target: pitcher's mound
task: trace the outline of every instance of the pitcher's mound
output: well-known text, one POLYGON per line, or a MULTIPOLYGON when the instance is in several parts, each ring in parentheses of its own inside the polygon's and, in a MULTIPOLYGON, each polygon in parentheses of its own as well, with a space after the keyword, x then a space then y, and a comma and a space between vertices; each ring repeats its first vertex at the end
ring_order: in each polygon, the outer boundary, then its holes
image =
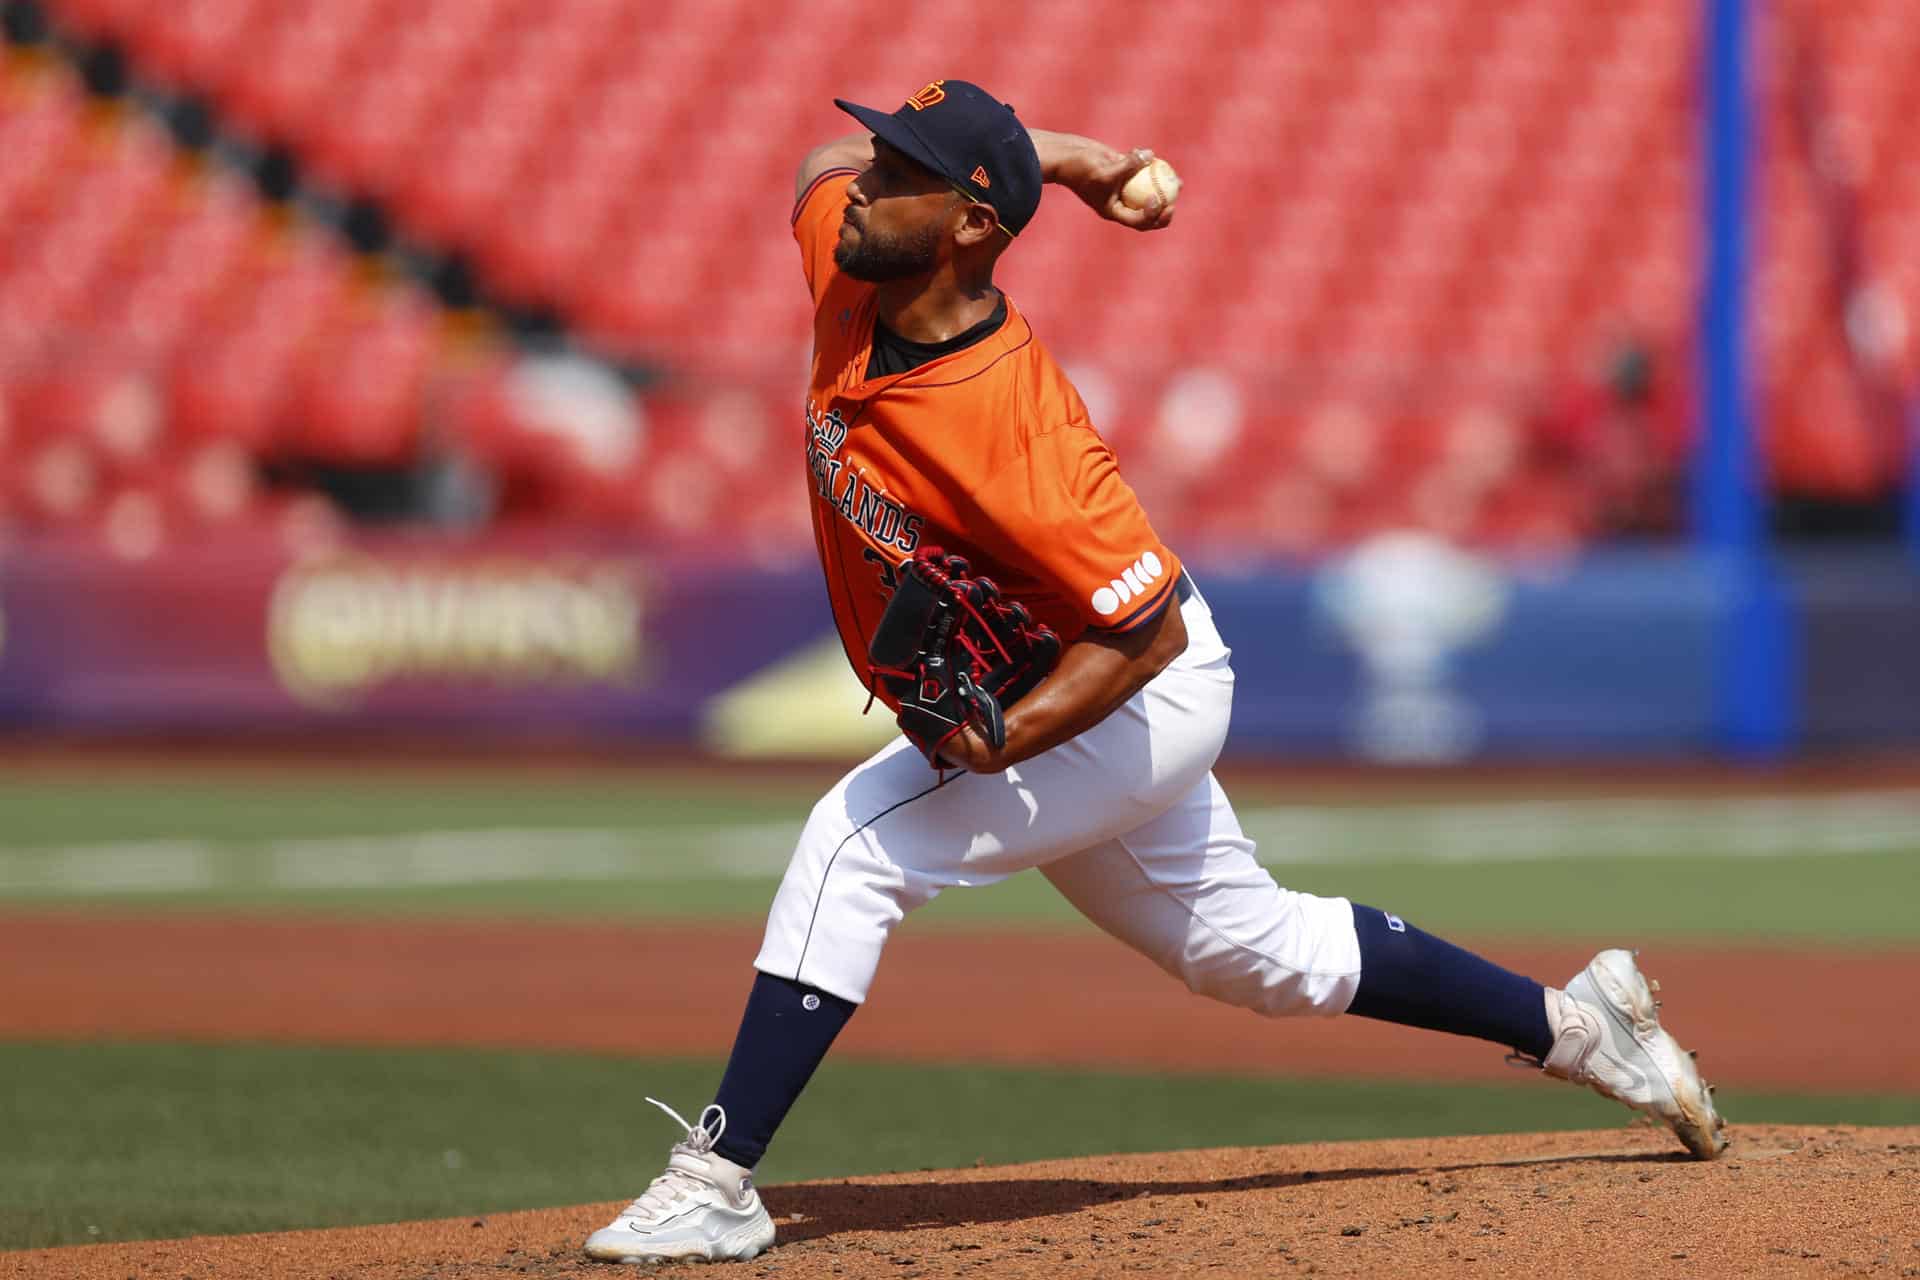
MULTIPOLYGON (((722 1269, 662 1268, 646 1276, 829 1278, 1172 1276, 1386 1275, 1571 1277, 1920 1275, 1920 1128, 1739 1126, 1730 1153, 1712 1165, 1691 1161, 1664 1132, 1641 1129, 1192 1151, 881 1176, 768 1188, 764 1198, 780 1222, 781 1244, 761 1258, 722 1269)), ((456 1280, 469 1277, 628 1276, 635 1272, 580 1258, 578 1243, 622 1206, 613 1204, 355 1229, 83 1247, 0 1255, 0 1277, 55 1275, 81 1280, 243 1277, 456 1280)))

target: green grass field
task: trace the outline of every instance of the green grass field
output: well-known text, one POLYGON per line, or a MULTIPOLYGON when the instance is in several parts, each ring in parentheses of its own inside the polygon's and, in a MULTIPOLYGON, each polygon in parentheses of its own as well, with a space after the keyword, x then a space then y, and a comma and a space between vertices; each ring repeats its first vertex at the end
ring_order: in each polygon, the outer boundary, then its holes
MULTIPOLYGON (((642 1096, 698 1105, 717 1077, 719 1064, 568 1055, 326 1048, 1 1044, 0 1248, 488 1212, 631 1196, 656 1171, 673 1127, 642 1096)), ((760 918, 799 824, 824 781, 690 772, 513 773, 239 769, 140 773, 121 766, 105 779, 0 776, 0 909, 245 909, 382 914, 472 912, 623 919, 760 918)), ((1236 787, 1244 824, 1283 883, 1385 905, 1436 929, 1479 937, 1790 939, 1836 945, 1916 943, 1911 888, 1920 869, 1920 801, 1903 794, 1727 800, 1568 792, 1313 794, 1293 786, 1236 787)), ((761 1170, 763 1180, 1162 1148, 1608 1125, 1625 1114, 1597 1098, 1523 1081, 1507 1087, 1349 1084, 829 1062, 761 1170)), ((993 888, 946 895, 926 912, 932 922, 1087 929, 1032 873, 993 888)), ((1744 1121, 1920 1123, 1920 1097, 1739 1096, 1722 1091, 1724 1107, 1744 1121)))
MULTIPOLYGON (((809 806, 826 781, 776 781, 706 772, 579 776, 383 772, 356 778, 334 768, 299 777, 247 770, 212 776, 117 775, 103 780, 0 779, 0 902, 412 912, 760 918, 809 806)), ((1920 796, 1810 797, 1752 800, 1476 793, 1470 801, 1389 795, 1323 801, 1294 788, 1249 786, 1234 792, 1244 825, 1282 884, 1388 906, 1433 928, 1489 936, 1775 937, 1886 943, 1920 939, 1909 890, 1920 864, 1920 796)), ((946 895, 925 912, 929 921, 1070 926, 1078 919, 1035 874, 988 889, 946 895)))
MULTIPOLYGON (((719 1074, 718 1062, 628 1060, 584 1055, 266 1047, 0 1044, 0 1070, 13 1086, 0 1103, 9 1156, 0 1166, 0 1247, 402 1220, 612 1200, 634 1195, 657 1173, 674 1127, 642 1099, 702 1098, 719 1074)), ((960 1065, 929 1068, 830 1062, 818 1075, 761 1168, 762 1184, 868 1172, 1012 1162, 1106 1152, 1621 1125, 1628 1113, 1594 1096, 1530 1080, 1509 1086, 1438 1086, 1030 1071, 960 1065), (940 1099, 940 1115, 927 1117, 926 1099, 940 1099)), ((1920 1124, 1920 1099, 1785 1097, 1723 1093, 1722 1103, 1750 1121, 1920 1124)))

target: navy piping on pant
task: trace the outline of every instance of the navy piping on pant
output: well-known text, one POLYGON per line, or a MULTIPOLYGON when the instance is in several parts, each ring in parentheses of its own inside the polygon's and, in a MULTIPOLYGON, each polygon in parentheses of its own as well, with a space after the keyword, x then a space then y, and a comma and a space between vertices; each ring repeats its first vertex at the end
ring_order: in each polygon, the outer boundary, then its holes
POLYGON ((941 788, 963 774, 957 774, 950 777, 943 777, 925 790, 896 802, 871 818, 860 823, 837 845, 824 870, 807 932, 792 981, 800 982, 805 960, 824 895, 826 883, 835 862, 847 842, 878 821, 896 810, 941 788))

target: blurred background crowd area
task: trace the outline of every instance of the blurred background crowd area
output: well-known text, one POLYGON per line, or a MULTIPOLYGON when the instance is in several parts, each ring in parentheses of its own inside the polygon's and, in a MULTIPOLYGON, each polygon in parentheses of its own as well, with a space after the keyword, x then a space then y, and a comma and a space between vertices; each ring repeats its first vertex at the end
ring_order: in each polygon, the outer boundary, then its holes
MULTIPOLYGON (((1028 123, 1156 149, 1187 179, 1175 227, 1145 238, 1100 223, 1056 189, 1000 276, 1069 370, 1167 537, 1192 550, 1311 557, 1386 528, 1414 528, 1488 550, 1561 549, 1685 531, 1703 256, 1700 5, 1669 0, 1206 0, 901 3, 863 0, 4 0, 0 61, 0 532, 94 538, 129 558, 208 536, 324 542, 366 522, 456 529, 564 526, 776 560, 809 555, 799 412, 810 326, 788 218, 795 165, 808 147, 848 129, 832 96, 891 106, 932 77, 968 77, 1010 100, 1028 123)), ((1777 533, 1889 535, 1909 476, 1908 407, 1919 379, 1920 29, 1910 0, 1778 0, 1756 8, 1757 207, 1750 336, 1764 473, 1777 533)))

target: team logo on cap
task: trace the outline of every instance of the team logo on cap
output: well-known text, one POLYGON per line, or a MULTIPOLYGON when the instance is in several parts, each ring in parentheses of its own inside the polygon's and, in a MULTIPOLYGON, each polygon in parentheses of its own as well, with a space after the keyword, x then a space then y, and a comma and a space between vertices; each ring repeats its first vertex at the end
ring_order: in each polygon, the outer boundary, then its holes
POLYGON ((937 80, 930 83, 907 100, 906 104, 917 111, 926 109, 944 100, 946 95, 944 89, 944 80, 937 80))
POLYGON ((970 176, 970 180, 983 189, 990 188, 991 183, 988 175, 983 166, 977 166, 970 176))

